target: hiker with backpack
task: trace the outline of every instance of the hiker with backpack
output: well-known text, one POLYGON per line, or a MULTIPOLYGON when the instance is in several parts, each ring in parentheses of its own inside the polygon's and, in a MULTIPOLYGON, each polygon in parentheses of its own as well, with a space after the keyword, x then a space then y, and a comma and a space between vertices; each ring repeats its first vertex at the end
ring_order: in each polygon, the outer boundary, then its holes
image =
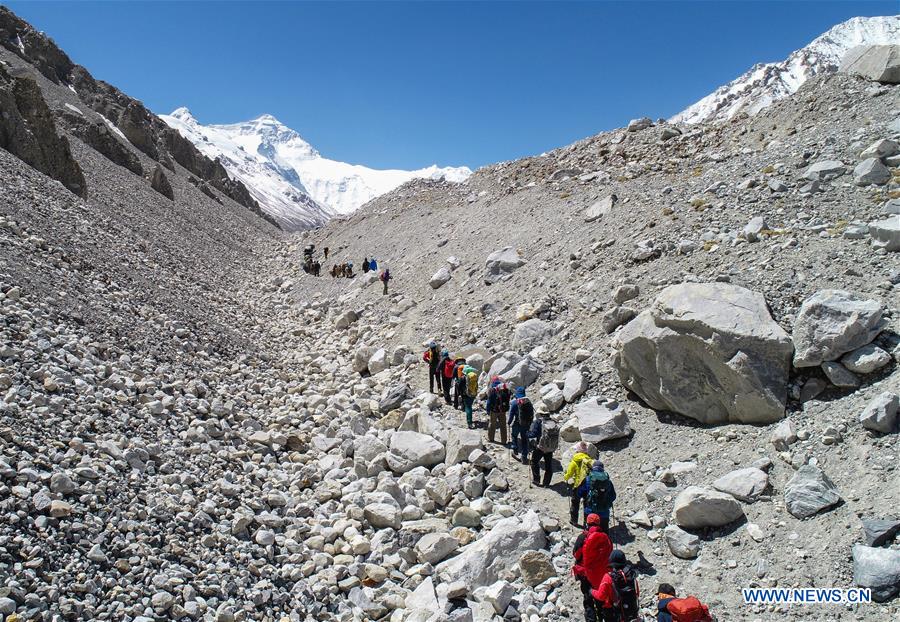
POLYGON ((369 266, 370 270, 374 272, 378 270, 378 265, 375 258, 373 257, 369 262, 369 266))
POLYGON ((438 388, 438 392, 440 392, 441 384, 439 373, 440 353, 440 349, 437 343, 433 339, 428 343, 428 348, 423 354, 423 361, 429 365, 429 392, 434 393, 435 382, 437 382, 438 388))
MULTIPOLYGON (((572 574, 578 582, 584 606, 584 616, 585 622, 599 622, 597 616, 596 602, 591 594, 591 583, 587 577, 587 570, 584 564, 584 544, 592 533, 600 531, 600 517, 592 513, 588 518, 585 530, 579 534, 575 541, 575 545, 572 549, 572 554, 575 558, 575 562, 572 566, 572 574)), ((608 546, 612 551, 612 542, 608 546)))
POLYGON ((559 425, 550 416, 549 412, 544 411, 535 419, 528 433, 532 451, 531 465, 532 475, 532 481, 535 486, 549 487, 552 479, 553 465, 553 454, 558 447, 559 435, 559 425), (544 474, 542 481, 540 477, 540 461, 544 462, 544 474))
POLYGON ((465 385, 466 391, 463 397, 463 403, 468 429, 474 429, 473 414, 473 406, 478 394, 478 373, 476 369, 468 365, 463 368, 463 373, 465 380, 465 385))
POLYGON ((608 560, 608 572, 602 577, 599 587, 590 592, 596 603, 595 607, 602 622, 634 622, 640 620, 639 594, 639 588, 636 571, 628 562, 624 552, 620 550, 613 550, 610 554, 608 560))
POLYGON ((385 268, 379 277, 383 285, 383 295, 388 295, 388 284, 392 277, 388 268, 385 268))
POLYGON ((451 405, 450 392, 452 382, 454 377, 455 363, 446 349, 443 349, 441 359, 439 366, 440 370, 442 390, 446 405, 451 405))
POLYGON ((463 370, 466 366, 466 358, 458 357, 455 361, 454 369, 453 388, 453 407, 457 410, 462 410, 463 406, 463 398, 466 392, 466 379, 463 370))
POLYGON ((586 478, 587 486, 587 491, 584 503, 584 510, 585 516, 594 513, 600 517, 602 530, 608 534, 611 508, 616 498, 616 493, 613 483, 600 460, 595 460, 586 478))
POLYGON ((488 414, 489 419, 488 430, 488 441, 494 444, 497 431, 499 428, 501 443, 505 447, 508 443, 507 436, 506 414, 509 402, 509 392, 498 376, 494 376, 489 387, 487 400, 485 408, 488 414))
POLYGON ((693 596, 688 596, 684 598, 678 598, 674 586, 663 582, 658 588, 657 622, 713 622, 707 606, 693 596))
POLYGON ((600 622, 596 606, 596 602, 591 593, 595 586, 599 587, 600 583, 607 572, 609 556, 612 551, 612 544, 609 538, 600 528, 600 516, 591 513, 586 520, 586 528, 576 539, 573 549, 573 555, 575 559, 572 569, 572 574, 578 580, 582 594, 586 622, 600 622))
POLYGON ((575 452, 562 477, 571 486, 570 511, 570 522, 573 526, 580 527, 579 516, 579 509, 586 501, 588 489, 587 478, 594 461, 587 452, 588 448, 586 442, 580 440, 574 447, 575 452))
POLYGON ((526 396, 525 387, 516 387, 515 396, 511 401, 507 422, 511 427, 511 440, 513 457, 520 460, 524 464, 528 464, 528 442, 527 435, 534 418, 534 406, 526 396))
POLYGON ((364 273, 368 273, 370 268, 368 259, 366 256, 363 261, 362 266, 362 270, 364 273))

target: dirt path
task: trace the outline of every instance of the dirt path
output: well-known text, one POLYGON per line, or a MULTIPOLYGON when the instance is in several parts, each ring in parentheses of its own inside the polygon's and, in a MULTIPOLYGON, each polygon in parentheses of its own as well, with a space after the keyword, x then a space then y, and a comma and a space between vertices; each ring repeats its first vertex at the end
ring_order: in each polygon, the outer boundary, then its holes
MULTIPOLYGON (((581 530, 569 525, 569 499, 566 495, 566 486, 561 480, 561 472, 557 463, 551 488, 536 487, 532 485, 530 467, 512 458, 511 451, 498 443, 487 442, 486 412, 475 410, 474 419, 478 428, 484 435, 485 449, 507 476, 513 501, 518 500, 523 507, 534 509, 539 515, 556 519, 563 536, 563 545, 566 551, 571 551, 572 544, 581 530)), ((575 581, 566 569, 566 574, 560 573, 561 585, 556 591, 561 601, 569 609, 571 620, 583 619, 583 609, 581 601, 581 593, 575 581)), ((451 424, 462 427, 466 425, 464 413, 443 405, 441 412, 451 424)), ((423 368, 421 375, 423 380, 427 375, 423 368)))

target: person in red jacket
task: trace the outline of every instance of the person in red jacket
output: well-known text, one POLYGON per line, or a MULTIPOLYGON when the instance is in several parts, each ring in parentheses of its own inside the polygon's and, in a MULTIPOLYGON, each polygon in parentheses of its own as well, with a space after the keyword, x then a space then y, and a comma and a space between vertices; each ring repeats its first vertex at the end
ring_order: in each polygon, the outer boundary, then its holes
POLYGON ((595 601, 591 593, 592 588, 599 587, 603 577, 607 574, 608 560, 612 545, 608 537, 601 529, 599 514, 589 514, 586 520, 587 528, 577 539, 574 546, 575 563, 572 569, 573 574, 579 582, 583 597, 583 601, 586 622, 601 622, 595 606, 595 601))
POLYGON ((603 578, 608 573, 608 558, 613 549, 610 538, 602 529, 600 516, 592 514, 595 518, 588 522, 590 526, 590 533, 585 540, 583 548, 583 563, 588 581, 593 589, 598 588, 603 578))
POLYGON ((639 618, 639 600, 640 596, 639 587, 634 570, 630 566, 623 551, 615 549, 609 556, 608 564, 609 570, 602 579, 599 588, 591 590, 591 595, 595 600, 598 619, 604 622, 630 622, 639 618))

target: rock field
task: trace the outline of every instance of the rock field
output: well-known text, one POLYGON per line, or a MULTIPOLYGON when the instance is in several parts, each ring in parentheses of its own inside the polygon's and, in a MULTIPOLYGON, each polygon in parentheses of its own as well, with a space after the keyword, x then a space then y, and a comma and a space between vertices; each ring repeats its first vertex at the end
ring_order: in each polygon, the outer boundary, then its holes
MULTIPOLYGON (((177 158, 138 140, 154 133, 89 138, 82 125, 62 122, 67 105, 96 111, 105 105, 46 77, 49 45, 36 39, 41 59, 7 49, 0 49, 6 72, 34 80, 86 184, 50 177, 16 151, 0 150, 0 615, 8 620, 112 620, 480 622, 582 620, 580 595, 569 574, 574 530, 559 472, 551 489, 530 487, 529 472, 428 390, 422 343, 433 337, 490 375, 525 385, 538 407, 553 412, 562 427, 561 461, 579 438, 591 442, 617 484, 612 539, 641 570, 642 605, 650 615, 659 581, 702 597, 721 621, 822 620, 823 607, 742 605, 741 587, 871 587, 877 603, 827 608, 828 619, 876 622, 900 618, 900 477, 898 472, 900 156, 900 87, 842 73, 809 81, 795 95, 758 114, 719 125, 676 126, 644 119, 543 155, 481 168, 464 185, 415 181, 316 231, 283 235, 213 171, 207 183, 177 158), (301 270, 302 247, 331 247, 331 262, 373 256, 395 276, 385 297, 374 274, 349 279, 313 278, 301 270)), ((475 419, 484 426, 483 400, 475 419)))

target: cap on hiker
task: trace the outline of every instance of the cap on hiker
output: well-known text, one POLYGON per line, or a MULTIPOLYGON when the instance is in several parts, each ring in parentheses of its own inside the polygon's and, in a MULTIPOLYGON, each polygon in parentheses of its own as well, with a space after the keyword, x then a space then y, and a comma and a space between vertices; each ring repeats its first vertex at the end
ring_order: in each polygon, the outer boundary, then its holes
POLYGON ((604 471, 604 466, 602 462, 598 459, 599 460, 595 460, 592 466, 592 470, 597 471, 604 471))
POLYGON ((576 444, 574 449, 576 453, 587 453, 587 443, 584 441, 580 441, 576 444))
POLYGON ((615 567, 622 567, 627 565, 627 559, 623 551, 616 549, 611 552, 609 556, 608 562, 610 566, 615 567))
POLYGON ((587 516, 586 520, 586 524, 590 526, 593 525, 600 526, 601 520, 599 515, 595 513, 592 513, 587 516))
POLYGON ((524 398, 526 395, 525 388, 520 386, 516 388, 515 396, 518 398, 524 398))
POLYGON ((667 583, 661 583, 658 589, 658 593, 672 596, 676 596, 676 592, 675 588, 671 585, 667 583))

